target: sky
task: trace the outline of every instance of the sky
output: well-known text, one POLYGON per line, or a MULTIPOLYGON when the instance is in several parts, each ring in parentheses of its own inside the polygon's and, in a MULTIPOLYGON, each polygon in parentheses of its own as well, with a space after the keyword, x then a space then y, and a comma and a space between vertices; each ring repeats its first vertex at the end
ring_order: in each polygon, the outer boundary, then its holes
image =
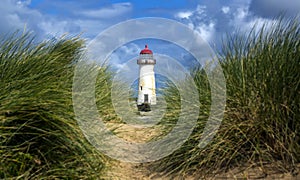
MULTIPOLYGON (((172 19, 187 25, 190 28, 196 31, 206 41, 212 46, 218 47, 226 34, 233 34, 237 32, 247 32, 254 28, 259 28, 265 23, 271 24, 276 22, 278 14, 283 12, 288 16, 296 16, 300 11, 300 0, 199 0, 152 0, 150 1, 140 0, 57 0, 1 0, 0 9, 0 35, 18 30, 34 32, 33 33, 38 39, 45 39, 55 37, 59 37, 65 34, 72 35, 79 35, 89 41, 96 37, 99 33, 113 25, 129 19, 147 17, 160 17, 172 19)), ((126 44, 118 49, 112 56, 112 63, 117 67, 122 67, 123 63, 137 55, 139 51, 143 48, 145 41, 138 41, 126 44)), ((191 58, 187 52, 181 51, 173 51, 175 47, 166 42, 160 41, 153 41, 151 46, 153 51, 165 54, 172 52, 174 57, 187 58, 191 58)))

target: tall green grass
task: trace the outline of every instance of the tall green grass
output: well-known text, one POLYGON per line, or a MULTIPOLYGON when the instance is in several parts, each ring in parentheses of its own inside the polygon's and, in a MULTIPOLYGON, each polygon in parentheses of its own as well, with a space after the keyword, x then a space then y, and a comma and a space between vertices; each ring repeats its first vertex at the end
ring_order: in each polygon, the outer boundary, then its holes
MULTIPOLYGON (((0 40, 0 179, 53 179, 57 178, 74 179, 82 179, 99 178, 104 165, 104 157, 89 144, 85 139, 78 126, 74 117, 72 102, 72 83, 74 67, 80 59, 84 46, 83 41, 78 38, 63 38, 56 40, 53 39, 42 42, 36 42, 35 38, 29 34, 23 34, 16 33, 6 36, 2 36, 0 40)), ((104 77, 106 72, 101 72, 104 77)))
MULTIPOLYGON (((227 95, 225 115, 222 124, 212 142, 203 149, 198 148, 198 144, 209 113, 210 103, 210 90, 208 80, 203 68, 197 68, 193 73, 199 91, 200 113, 198 124, 189 140, 171 155, 155 163, 155 169, 170 174, 175 172, 183 174, 197 171, 203 176, 210 175, 236 167, 246 167, 258 166, 265 172, 265 164, 271 164, 274 169, 280 171, 293 171, 296 164, 300 162, 300 30, 299 19, 291 19, 287 20, 281 20, 271 26, 265 26, 257 32, 253 31, 247 35, 237 35, 229 37, 223 45, 223 49, 218 58, 223 70, 226 81, 227 95)), ((168 93, 172 96, 180 96, 175 93, 168 93)), ((180 103, 178 100, 172 103, 180 103)))

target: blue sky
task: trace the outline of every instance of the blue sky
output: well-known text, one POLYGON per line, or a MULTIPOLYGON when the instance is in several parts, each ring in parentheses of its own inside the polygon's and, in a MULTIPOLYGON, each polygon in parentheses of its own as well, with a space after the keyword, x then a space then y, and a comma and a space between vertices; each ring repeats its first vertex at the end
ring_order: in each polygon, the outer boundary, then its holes
MULTIPOLYGON (((222 38, 227 34, 233 34, 238 31, 250 31, 255 25, 258 29, 265 23, 272 23, 276 22, 276 16, 283 11, 289 16, 296 15, 300 10, 300 0, 200 0, 151 0, 153 1, 137 0, 130 1, 124 0, 25 0, 1 0, 0 10, 1 14, 0 19, 0 33, 12 32, 18 29, 32 31, 39 39, 58 37, 64 34, 77 35, 82 33, 81 37, 85 38, 89 41, 95 37, 105 29, 115 24, 132 18, 151 17, 160 17, 169 18, 185 24, 197 32, 212 46, 219 46, 222 38)), ((133 57, 143 48, 144 41, 128 43, 118 50, 127 55, 121 57, 116 53, 113 60, 114 65, 121 65, 127 60, 133 57)), ((159 41, 153 42, 153 50, 162 54, 170 52, 175 52, 169 44, 159 41)), ((189 56, 187 53, 181 52, 173 55, 177 57, 185 58, 189 56)))
POLYGON ((286 11, 291 14, 295 14, 300 11, 300 0, 197 0, 151 0, 153 1, 137 0, 130 1, 122 0, 88 0, 84 1, 80 0, 1 0, 0 12, 1 12, 0 22, 1 32, 5 32, 26 27, 40 36, 58 36, 64 33, 76 34, 83 33, 84 37, 92 38, 108 27, 114 24, 131 18, 148 17, 161 17, 170 18, 186 24, 200 33, 207 40, 214 40, 220 36, 227 32, 231 33, 236 29, 251 29, 256 22, 259 23, 269 21, 281 11, 286 11))

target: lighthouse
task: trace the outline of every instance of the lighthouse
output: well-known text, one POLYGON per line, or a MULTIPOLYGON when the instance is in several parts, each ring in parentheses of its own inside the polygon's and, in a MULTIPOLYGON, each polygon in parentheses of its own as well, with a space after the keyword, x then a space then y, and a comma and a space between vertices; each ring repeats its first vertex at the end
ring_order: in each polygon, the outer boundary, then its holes
POLYGON ((138 61, 137 59, 137 63, 139 66, 139 85, 137 105, 139 110, 142 111, 150 111, 150 105, 155 105, 156 103, 156 90, 155 81, 154 70, 154 66, 156 63, 156 61, 153 56, 153 52, 149 49, 147 45, 145 45, 145 47, 140 53, 138 61))

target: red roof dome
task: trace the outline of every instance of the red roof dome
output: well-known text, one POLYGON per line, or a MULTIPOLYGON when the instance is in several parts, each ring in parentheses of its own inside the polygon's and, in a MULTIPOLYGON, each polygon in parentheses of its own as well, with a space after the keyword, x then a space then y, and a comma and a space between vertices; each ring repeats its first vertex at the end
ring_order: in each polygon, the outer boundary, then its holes
POLYGON ((141 50, 140 54, 153 54, 153 53, 149 48, 148 50, 148 45, 145 45, 145 49, 141 50))

